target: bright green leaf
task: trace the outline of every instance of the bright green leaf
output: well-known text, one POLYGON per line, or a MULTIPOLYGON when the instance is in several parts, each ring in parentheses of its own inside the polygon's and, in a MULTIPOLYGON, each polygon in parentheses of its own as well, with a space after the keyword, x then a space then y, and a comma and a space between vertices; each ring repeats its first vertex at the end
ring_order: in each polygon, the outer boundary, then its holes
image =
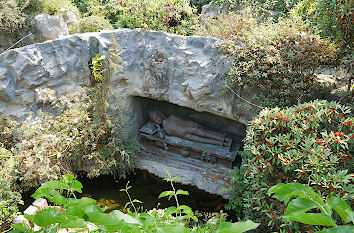
POLYGON ((244 222, 238 222, 234 223, 228 222, 221 223, 216 230, 216 233, 240 233, 255 229, 261 224, 257 223, 252 222, 254 221, 249 220, 248 220, 244 222))
POLYGON ((336 226, 335 222, 332 218, 332 217, 322 213, 297 213, 299 214, 294 214, 288 217, 284 216, 282 217, 284 218, 293 220, 301 223, 313 225, 330 226, 336 226))

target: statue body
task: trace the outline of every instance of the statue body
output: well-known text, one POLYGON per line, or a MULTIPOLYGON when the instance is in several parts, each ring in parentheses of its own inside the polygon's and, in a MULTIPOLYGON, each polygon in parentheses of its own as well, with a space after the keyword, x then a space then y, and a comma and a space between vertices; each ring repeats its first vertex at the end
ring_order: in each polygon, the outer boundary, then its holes
POLYGON ((228 147, 230 149, 232 141, 231 138, 226 137, 226 134, 204 129, 202 126, 192 121, 184 120, 176 116, 172 115, 167 118, 160 112, 153 112, 150 114, 150 118, 153 124, 156 126, 158 135, 160 138, 164 138, 165 134, 182 138, 187 140, 194 141, 206 144, 210 144, 228 147))

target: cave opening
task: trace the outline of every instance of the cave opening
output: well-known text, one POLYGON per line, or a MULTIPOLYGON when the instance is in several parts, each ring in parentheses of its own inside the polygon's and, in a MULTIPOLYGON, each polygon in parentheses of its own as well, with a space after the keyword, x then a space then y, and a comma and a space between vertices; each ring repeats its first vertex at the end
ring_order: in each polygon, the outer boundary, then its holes
POLYGON ((220 116, 205 112, 199 112, 190 108, 181 106, 164 101, 159 101, 144 97, 132 96, 130 99, 130 107, 133 119, 137 132, 139 132, 139 139, 143 146, 143 151, 154 155, 179 156, 188 157, 223 166, 231 169, 235 165, 240 166, 241 161, 238 152, 243 147, 243 142, 246 132, 246 126, 239 122, 220 116), (167 124, 161 126, 165 136, 161 138, 158 133, 158 125, 151 121, 151 114, 155 112, 162 113, 166 120, 167 124), (173 135, 169 134, 168 126, 171 125, 181 131, 180 126, 174 121, 181 121, 186 125, 197 124, 197 130, 193 127, 185 126, 182 130, 181 135, 173 135), (190 131, 195 132, 199 135, 192 135, 188 137, 190 131), (224 137, 224 143, 222 143, 224 137))

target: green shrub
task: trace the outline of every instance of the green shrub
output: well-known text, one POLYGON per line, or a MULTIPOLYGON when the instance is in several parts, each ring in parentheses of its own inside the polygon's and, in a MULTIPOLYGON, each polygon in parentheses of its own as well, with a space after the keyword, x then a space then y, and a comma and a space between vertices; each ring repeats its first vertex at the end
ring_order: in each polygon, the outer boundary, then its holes
POLYGON ((199 13, 200 11, 201 13, 202 6, 210 3, 211 2, 213 1, 211 0, 190 0, 190 5, 194 7, 197 7, 199 13))
POLYGON ((52 15, 63 13, 64 14, 69 11, 73 12, 78 15, 79 15, 79 12, 77 8, 73 4, 70 0, 43 0, 42 3, 43 9, 42 7, 41 13, 44 13, 52 15))
POLYGON ((186 35, 192 35, 196 28, 198 21, 194 15, 194 9, 189 4, 189 0, 146 0, 142 1, 138 0, 132 0, 120 1, 119 4, 112 2, 108 2, 107 4, 103 4, 98 0, 91 0, 88 2, 89 6, 89 14, 96 15, 105 16, 115 28, 140 28, 148 30, 160 30, 172 33, 176 33, 186 35))
POLYGON ((134 161, 132 153, 135 152, 134 148, 130 148, 122 142, 129 142, 123 138, 118 136, 117 127, 120 124, 121 116, 109 116, 105 115, 106 122, 103 122, 96 114, 92 112, 99 97, 92 95, 99 95, 96 91, 92 90, 90 97, 85 94, 76 93, 63 96, 58 99, 54 99, 53 106, 61 113, 58 115, 52 115, 45 112, 39 111, 37 117, 26 119, 18 130, 22 136, 22 141, 16 145, 15 153, 17 157, 17 164, 21 179, 21 186, 25 189, 38 186, 42 182, 60 177, 65 173, 75 173, 79 171, 86 171, 90 177, 108 173, 117 174, 117 176, 125 176, 126 172, 133 168, 134 161))
MULTIPOLYGON (((298 182, 304 184, 308 184, 323 195, 341 197, 352 206, 354 193, 353 180, 354 122, 354 118, 349 108, 333 102, 315 100, 311 102, 284 109, 275 108, 262 110, 258 118, 253 119, 248 130, 246 139, 245 152, 248 158, 246 162, 245 183, 247 187, 243 192, 243 200, 245 208, 245 215, 252 219, 261 220, 264 231, 279 230, 282 223, 280 216, 284 213, 286 206, 267 197, 266 193, 270 187, 278 183, 298 182)), ((298 228, 297 224, 286 223, 285 227, 289 229, 298 228)))
POLYGON ((70 26, 69 28, 69 32, 72 33, 77 33, 94 32, 98 32, 104 30, 113 30, 113 27, 107 19, 103 16, 95 15, 90 15, 92 16, 83 17, 79 19, 78 23, 70 26))
POLYGON ((300 16, 304 21, 309 23, 312 29, 320 33, 322 37, 330 39, 340 46, 337 55, 337 67, 342 68, 342 73, 347 74, 341 78, 348 83, 348 92, 352 97, 351 101, 353 101, 354 94, 353 90, 351 93, 353 79, 354 53, 353 54, 354 46, 354 19, 354 1, 342 0, 336 0, 332 1, 328 0, 301 0, 294 8, 291 12, 292 17, 296 17, 300 16))
POLYGON ((353 9, 354 5, 353 1, 343 0, 337 0, 333 1, 325 0, 301 0, 292 11, 292 16, 299 16, 310 23, 316 30, 320 32, 322 36, 333 39, 343 47, 347 47, 353 49, 353 44, 354 24, 353 20, 354 14, 353 9))
POLYGON ((280 0, 276 1, 268 0, 213 0, 212 3, 215 4, 219 5, 224 4, 229 4, 229 8, 232 9, 240 9, 244 8, 251 7, 252 11, 257 14, 265 18, 269 18, 277 22, 280 17, 286 17, 291 10, 300 0, 280 0))
POLYGON ((88 12, 88 1, 90 0, 73 0, 73 4, 75 4, 75 5, 79 10, 82 14, 83 12, 83 14, 88 12))
POLYGON ((19 211, 18 205, 23 204, 20 194, 16 188, 17 187, 16 182, 16 176, 14 167, 15 167, 13 155, 12 156, 11 152, 0 146, 0 206, 0 232, 6 232, 10 228, 10 224, 17 215, 19 211))
POLYGON ((254 28, 258 26, 257 20, 251 13, 250 9, 245 9, 240 14, 232 12, 221 16, 217 19, 210 18, 206 21, 204 26, 199 28, 198 34, 205 36, 210 36, 218 38, 222 40, 229 41, 238 40, 238 38, 243 36, 248 33, 254 28))
POLYGON ((41 0, 16 0, 18 4, 22 9, 23 7, 23 13, 24 11, 26 15, 34 15, 40 13, 43 8, 43 1, 41 0))
POLYGON ((13 120, 9 117, 5 116, 0 116, 0 146, 8 150, 12 150, 11 149, 14 145, 16 140, 15 135, 15 130, 18 125, 17 121, 13 120))
POLYGON ((26 16, 23 11, 23 8, 19 6, 15 0, 9 0, 7 1, 0 1, 0 34, 2 34, 8 36, 17 36, 19 35, 21 30, 25 24, 26 18, 26 16))
POLYGON ((301 21, 293 19, 282 20, 277 23, 272 22, 258 23, 247 10, 245 14, 239 15, 232 13, 218 19, 211 19, 202 33, 204 35, 216 36, 222 39, 228 39, 233 40, 224 46, 226 50, 234 59, 229 73, 229 77, 226 81, 232 90, 249 99, 253 102, 264 107, 289 106, 304 101, 308 96, 312 88, 320 85, 316 81, 315 71, 323 67, 327 67, 334 61, 336 48, 333 44, 311 33, 306 26, 301 21), (227 30, 229 24, 232 30, 227 30))

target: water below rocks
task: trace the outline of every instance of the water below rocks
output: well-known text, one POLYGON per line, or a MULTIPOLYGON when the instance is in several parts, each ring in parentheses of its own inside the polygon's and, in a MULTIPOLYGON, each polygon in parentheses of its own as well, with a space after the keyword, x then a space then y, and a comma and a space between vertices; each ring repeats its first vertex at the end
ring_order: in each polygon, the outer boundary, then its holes
MULTIPOLYGON (((124 206, 129 200, 125 192, 119 191, 120 189, 125 188, 126 183, 130 181, 129 186, 133 187, 128 191, 132 199, 138 199, 144 203, 139 205, 141 206, 146 210, 158 207, 159 208, 165 208, 176 204, 174 199, 169 200, 166 198, 157 198, 162 191, 172 190, 170 183, 144 170, 135 170, 135 174, 130 175, 124 180, 115 181, 112 176, 103 175, 93 179, 85 178, 79 178, 84 187, 82 196, 90 197, 97 200, 98 205, 107 206, 109 210, 118 209, 122 210, 124 206)), ((180 204, 184 204, 189 206, 194 210, 198 210, 202 212, 218 212, 224 208, 228 201, 220 196, 218 195, 212 195, 193 186, 174 183, 176 190, 181 189, 189 192, 188 196, 179 195, 178 197, 180 204)))

